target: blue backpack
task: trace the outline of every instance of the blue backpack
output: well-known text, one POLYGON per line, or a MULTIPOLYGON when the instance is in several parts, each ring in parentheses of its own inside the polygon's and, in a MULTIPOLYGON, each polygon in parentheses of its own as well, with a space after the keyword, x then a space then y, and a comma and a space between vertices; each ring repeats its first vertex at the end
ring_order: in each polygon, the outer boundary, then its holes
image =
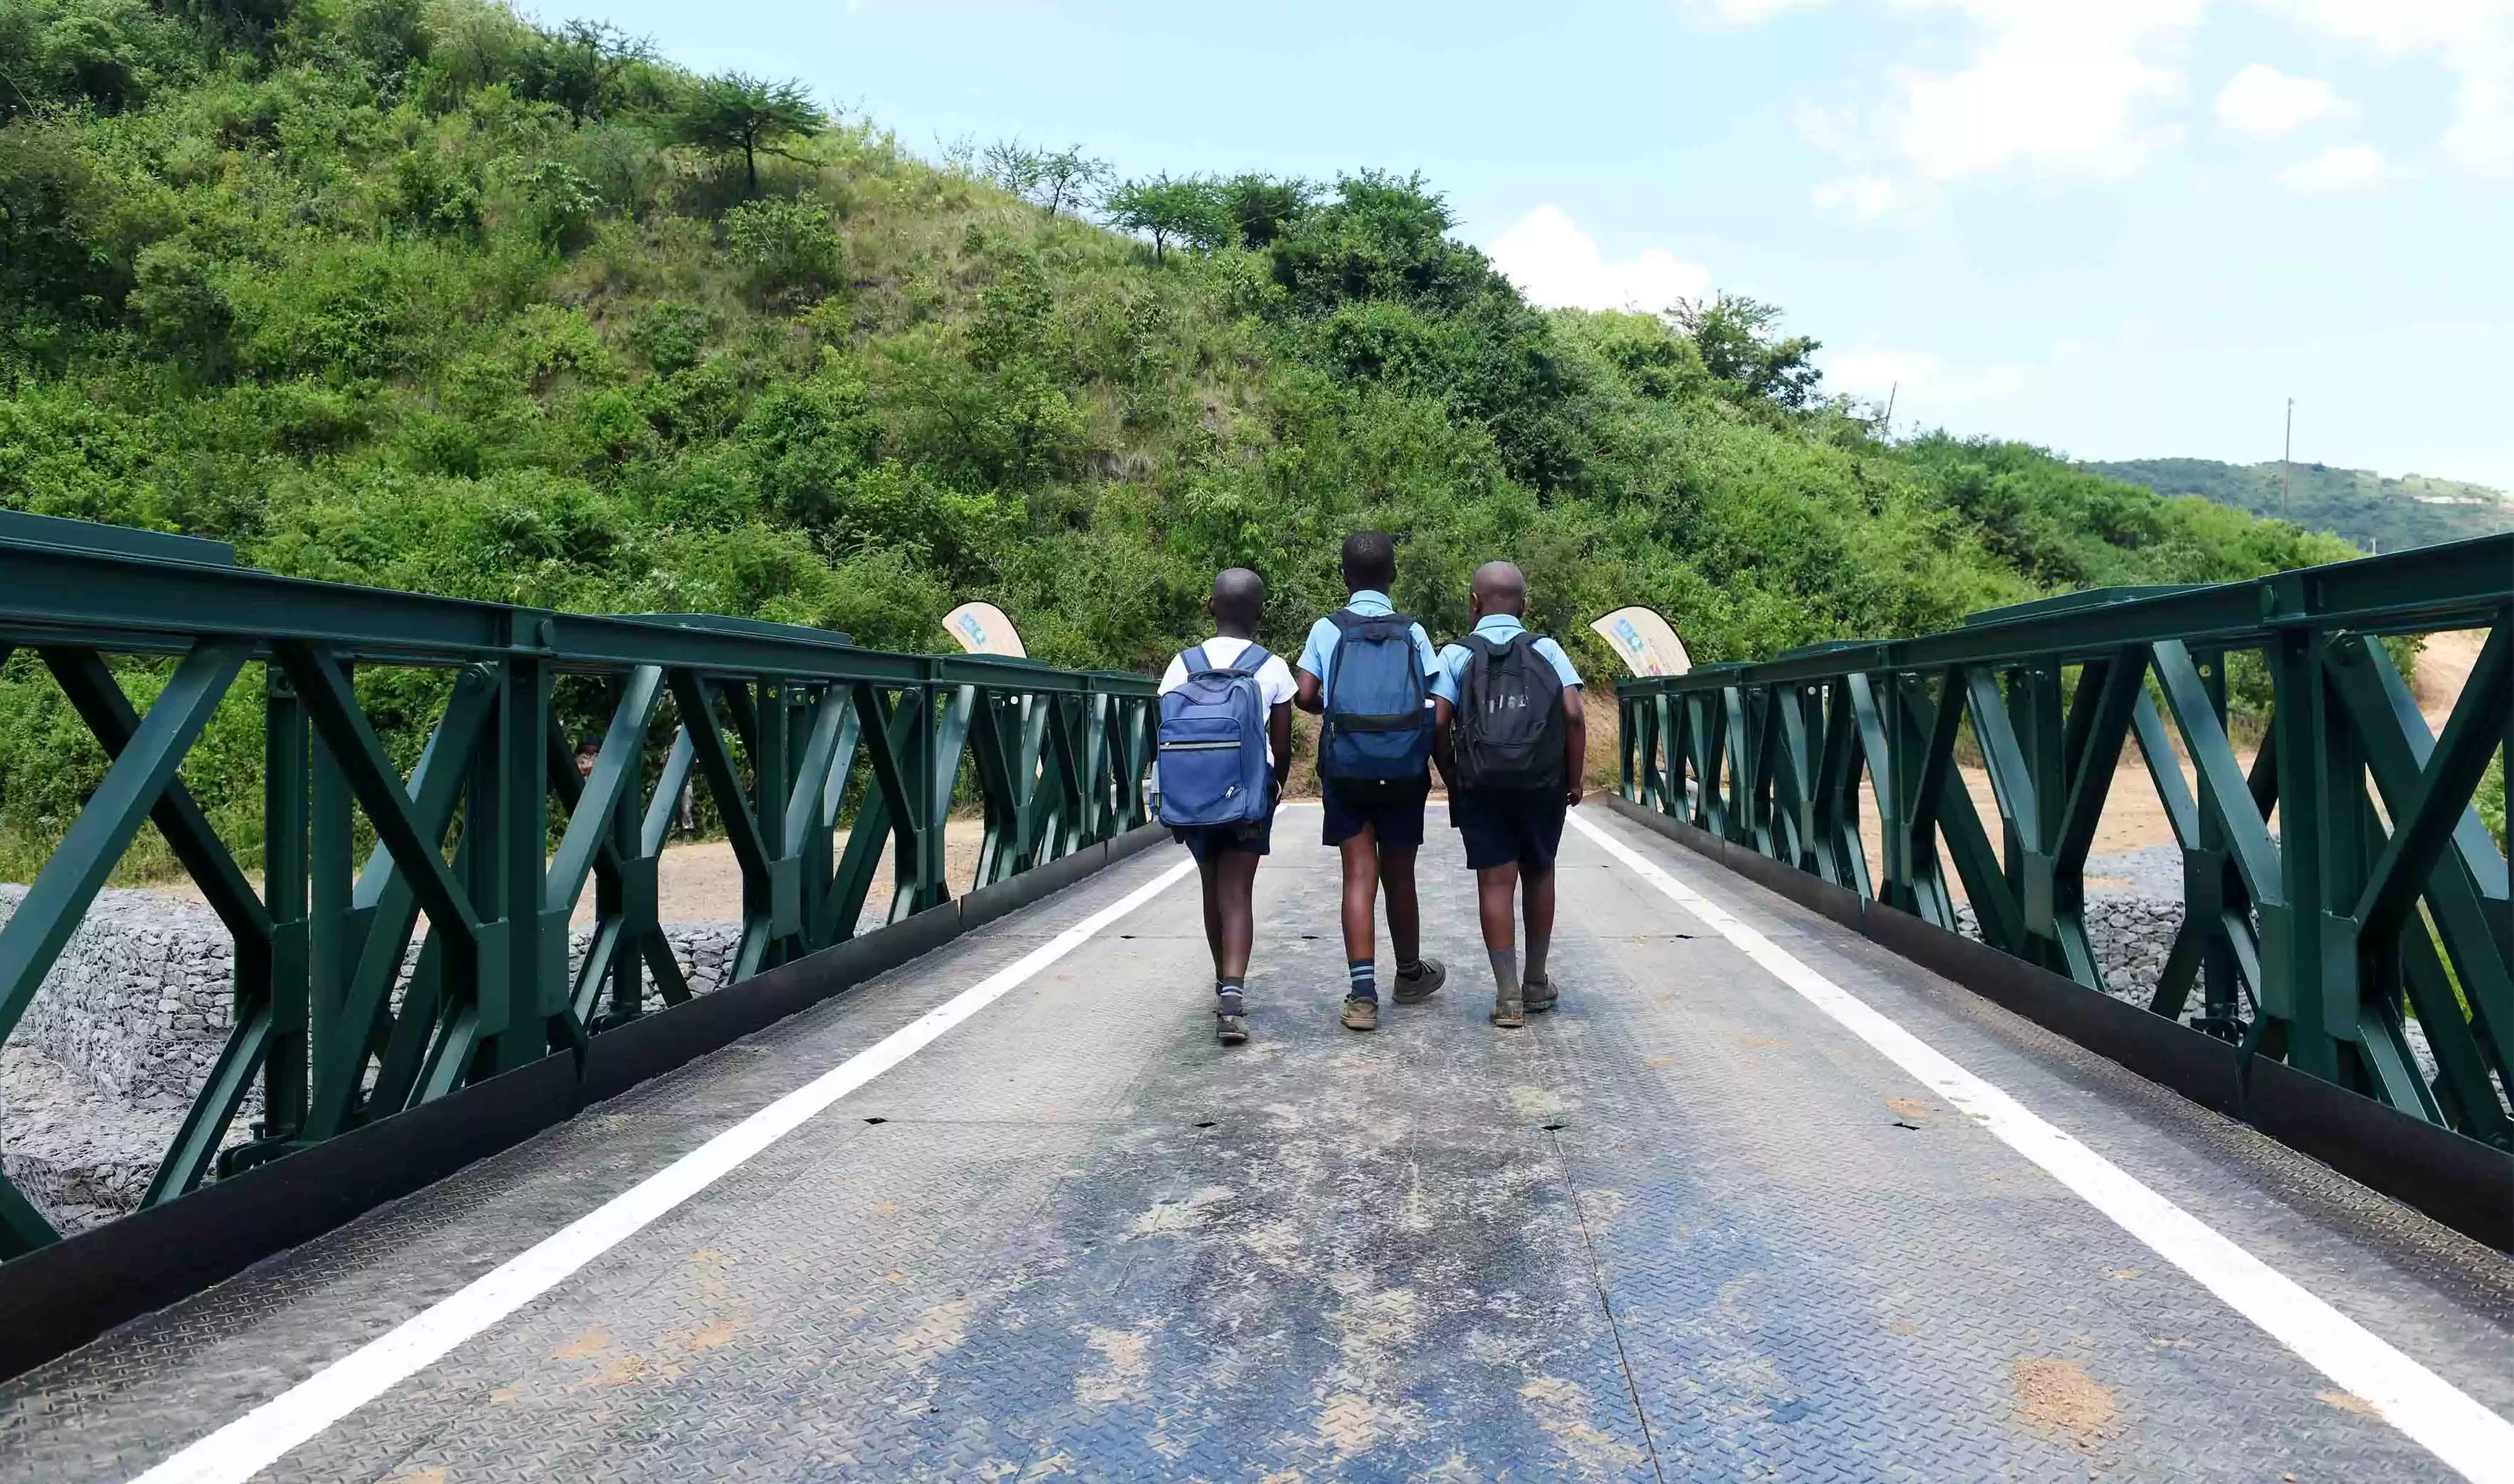
POLYGON ((1212 666, 1201 645, 1181 656, 1188 677, 1183 686, 1159 698, 1158 783, 1160 823, 1175 827, 1234 826, 1262 820, 1271 806, 1271 767, 1268 732, 1269 708, 1255 673, 1271 656, 1252 641, 1230 667, 1212 666))
POLYGON ((1426 683, 1413 634, 1413 621, 1402 614, 1369 618, 1345 610, 1330 616, 1340 632, 1330 661, 1319 759, 1322 776, 1342 780, 1399 780, 1424 776, 1432 748, 1433 729, 1426 683))

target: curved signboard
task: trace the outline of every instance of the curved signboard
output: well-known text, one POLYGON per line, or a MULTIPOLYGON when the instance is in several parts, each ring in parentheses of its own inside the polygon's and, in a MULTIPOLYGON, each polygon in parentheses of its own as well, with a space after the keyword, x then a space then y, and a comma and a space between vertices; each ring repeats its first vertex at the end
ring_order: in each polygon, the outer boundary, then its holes
POLYGON ((1013 623, 995 605, 982 601, 972 601, 961 605, 945 616, 943 624, 968 653, 1027 659, 1026 648, 1013 623))
POLYGON ((1666 619, 1650 608, 1637 605, 1619 609, 1592 622, 1592 628, 1623 658, 1635 677, 1683 675, 1690 670, 1690 660, 1684 645, 1666 619))

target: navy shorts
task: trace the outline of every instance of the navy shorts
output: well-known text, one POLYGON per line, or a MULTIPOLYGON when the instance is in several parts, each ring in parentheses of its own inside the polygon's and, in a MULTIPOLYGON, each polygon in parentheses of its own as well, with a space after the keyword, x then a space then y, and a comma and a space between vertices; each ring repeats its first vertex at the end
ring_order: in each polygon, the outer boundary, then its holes
POLYGON ((1524 873, 1543 874, 1553 869, 1568 807, 1562 789, 1454 792, 1449 803, 1452 824, 1461 832, 1469 868, 1480 869, 1517 862, 1524 873))
POLYGON ((1188 848, 1195 860, 1201 863, 1224 852, 1237 851, 1262 857, 1271 854, 1271 832, 1280 796, 1280 785, 1277 782, 1266 814, 1259 821, 1245 824, 1173 828, 1173 837, 1188 848))
POLYGON ((1366 827, 1374 828, 1378 846, 1383 849, 1415 850, 1423 844, 1429 777, 1406 780, 1367 781, 1356 780, 1327 780, 1322 786, 1322 844, 1331 847, 1339 846, 1366 827))

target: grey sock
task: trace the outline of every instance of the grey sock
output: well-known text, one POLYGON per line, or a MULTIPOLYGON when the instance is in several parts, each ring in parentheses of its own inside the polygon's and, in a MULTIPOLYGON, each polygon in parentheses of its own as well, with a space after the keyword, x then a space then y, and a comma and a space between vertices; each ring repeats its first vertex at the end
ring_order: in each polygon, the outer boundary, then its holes
POLYGON ((1550 941, 1532 940, 1526 946, 1523 983, 1540 983, 1548 982, 1546 963, 1550 941))
POLYGON ((1497 999, 1515 1000, 1521 997, 1521 990, 1517 949, 1516 944, 1487 951, 1496 984, 1497 999))

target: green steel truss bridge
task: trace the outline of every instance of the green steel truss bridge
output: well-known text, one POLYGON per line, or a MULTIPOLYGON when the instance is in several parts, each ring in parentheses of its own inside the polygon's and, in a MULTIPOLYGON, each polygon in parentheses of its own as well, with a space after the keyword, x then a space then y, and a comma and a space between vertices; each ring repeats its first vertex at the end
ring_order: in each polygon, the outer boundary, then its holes
MULTIPOLYGON (((884 654, 819 630, 704 616, 588 616, 295 581, 242 568, 216 542, 0 516, 0 634, 19 680, 54 685, 110 763, 0 930, 0 1051, 15 1058, 120 862, 152 829, 233 943, 226 1015, 133 1210, 73 1212, 16 1162, 0 1182, 0 1480, 942 1479, 2514 1480, 2514 940, 2505 856, 2473 803, 2514 731, 2514 537, 2211 586, 2075 593, 1906 641, 1852 641, 1619 687, 1622 787, 1574 811, 1561 847, 1556 1010, 1515 1033, 1486 1026, 1473 888, 1438 799, 1420 871, 1426 946, 1451 964, 1449 986, 1364 1036, 1342 1031, 1338 868, 1310 803, 1286 803, 1259 885, 1250 1045, 1214 1046, 1193 864, 1148 820, 1152 682, 1004 660, 884 654), (2152 983, 2109 983, 2088 864, 2110 795, 2142 780, 2172 830, 2181 925, 2152 983), (685 795, 729 850, 741 902, 718 973, 686 956, 665 861, 685 795), (2484 633, 2457 705, 2432 729, 2402 673, 2407 638, 2484 633), (259 816, 190 789, 259 734, 259 816)), ((11 1061, 0 1061, 0 1152, 20 1149, 11 1061)))

